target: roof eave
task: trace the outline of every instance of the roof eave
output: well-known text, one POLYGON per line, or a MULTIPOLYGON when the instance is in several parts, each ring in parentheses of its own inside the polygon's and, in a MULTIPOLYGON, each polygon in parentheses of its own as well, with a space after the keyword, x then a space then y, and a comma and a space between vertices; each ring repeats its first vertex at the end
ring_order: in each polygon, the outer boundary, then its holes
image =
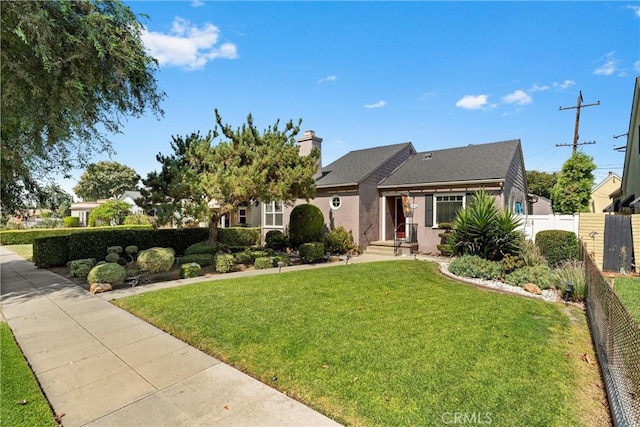
POLYGON ((497 179, 471 180, 463 181, 457 181, 424 183, 406 184, 396 184, 378 185, 378 188, 382 189, 395 188, 405 188, 428 187, 432 187, 430 188, 458 185, 474 185, 489 184, 504 183, 506 178, 499 178, 497 179))

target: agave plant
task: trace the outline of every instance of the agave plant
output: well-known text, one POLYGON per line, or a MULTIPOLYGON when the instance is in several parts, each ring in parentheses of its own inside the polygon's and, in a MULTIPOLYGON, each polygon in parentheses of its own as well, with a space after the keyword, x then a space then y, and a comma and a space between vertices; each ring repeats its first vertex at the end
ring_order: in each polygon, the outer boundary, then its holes
POLYGON ((453 223, 452 230, 449 236, 449 243, 452 247, 455 254, 460 255, 476 255, 488 260, 499 260, 508 254, 518 254, 523 239, 521 233, 516 230, 521 223, 516 214, 509 210, 500 210, 496 205, 495 199, 483 189, 477 191, 469 205, 458 212, 457 216, 453 223))

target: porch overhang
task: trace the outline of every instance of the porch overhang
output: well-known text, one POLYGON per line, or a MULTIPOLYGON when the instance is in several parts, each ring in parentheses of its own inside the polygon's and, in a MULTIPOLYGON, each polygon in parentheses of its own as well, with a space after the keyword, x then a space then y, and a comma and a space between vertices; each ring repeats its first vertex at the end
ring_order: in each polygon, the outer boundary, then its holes
POLYGON ((506 181, 503 177, 498 179, 466 181, 436 182, 428 183, 424 183, 402 184, 403 185, 394 184, 378 185, 377 189, 396 189, 400 191, 403 189, 423 189, 428 190, 451 187, 473 187, 475 188, 487 185, 499 185, 501 189, 506 181))

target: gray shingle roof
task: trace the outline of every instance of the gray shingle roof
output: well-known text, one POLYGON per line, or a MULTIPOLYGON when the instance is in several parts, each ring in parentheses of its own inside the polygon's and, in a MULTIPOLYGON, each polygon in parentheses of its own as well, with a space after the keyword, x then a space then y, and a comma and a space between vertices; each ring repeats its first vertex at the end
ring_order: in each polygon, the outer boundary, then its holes
POLYGON ((380 183, 379 188, 412 185, 446 183, 465 181, 474 181, 498 179, 506 178, 508 170, 520 145, 520 140, 506 141, 424 152, 416 154, 380 183))
POLYGON ((369 175, 402 150, 411 145, 411 142, 403 143, 366 149, 352 151, 336 160, 322 169, 323 176, 316 183, 316 187, 326 187, 360 183, 369 175))

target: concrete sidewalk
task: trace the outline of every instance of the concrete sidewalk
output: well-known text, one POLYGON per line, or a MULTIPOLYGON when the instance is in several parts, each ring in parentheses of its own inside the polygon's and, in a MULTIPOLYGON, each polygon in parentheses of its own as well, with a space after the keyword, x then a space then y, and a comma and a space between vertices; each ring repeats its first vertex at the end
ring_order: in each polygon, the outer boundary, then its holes
MULTIPOLYGON (((56 414, 62 415, 63 426, 176 426, 213 425, 306 426, 339 425, 333 421, 283 394, 171 336, 54 273, 39 268, 0 246, 0 308, 56 414)), ((127 293, 140 292, 135 287, 127 293)))

